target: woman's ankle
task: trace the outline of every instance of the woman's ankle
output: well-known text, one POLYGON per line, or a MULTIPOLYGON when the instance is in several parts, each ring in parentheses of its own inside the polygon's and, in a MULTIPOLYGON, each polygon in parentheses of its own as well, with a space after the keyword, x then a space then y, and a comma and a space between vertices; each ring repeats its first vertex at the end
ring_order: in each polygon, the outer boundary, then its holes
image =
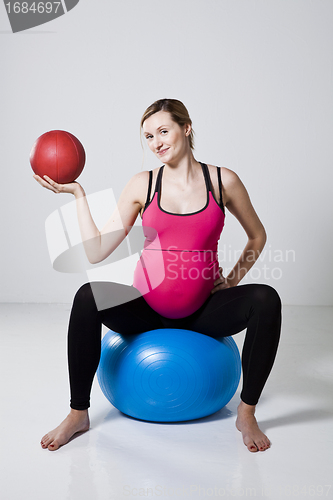
POLYGON ((241 412, 248 413, 254 415, 256 407, 256 405, 249 405, 241 400, 239 405, 238 407, 238 411, 241 412))
POLYGON ((77 417, 84 417, 82 416, 88 415, 88 409, 80 410, 75 409, 71 408, 70 409, 70 414, 77 417))

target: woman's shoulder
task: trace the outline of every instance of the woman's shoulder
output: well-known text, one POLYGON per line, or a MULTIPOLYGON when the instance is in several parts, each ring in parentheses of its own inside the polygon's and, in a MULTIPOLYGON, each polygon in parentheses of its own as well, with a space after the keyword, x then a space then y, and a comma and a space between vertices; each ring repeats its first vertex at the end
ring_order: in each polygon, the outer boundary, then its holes
MULTIPOLYGON (((143 207, 145 204, 149 182, 150 171, 145 170, 137 173, 132 176, 125 187, 124 190, 131 199, 133 198, 137 202, 143 207)), ((157 176, 158 168, 152 170, 153 180, 157 176)))
MULTIPOLYGON (((224 167, 220 167, 222 183, 226 183, 235 182, 236 179, 237 181, 238 176, 234 171, 228 168, 223 166, 224 167)), ((216 175, 216 173, 218 166, 215 165, 207 164, 210 174, 216 175)))
MULTIPOLYGON (((221 182, 223 190, 227 190, 231 189, 241 182, 237 174, 232 170, 226 167, 220 167, 221 178, 221 182)), ((209 170, 210 176, 214 184, 218 185, 217 166, 209 164, 207 164, 209 170)))
POLYGON ((146 171, 141 171, 133 175, 129 180, 127 184, 128 189, 134 191, 138 193, 145 189, 147 185, 149 178, 149 171, 145 170, 146 171))
POLYGON ((152 172, 153 177, 156 176, 159 170, 159 167, 155 168, 150 171, 148 170, 144 170, 139 172, 135 174, 131 177, 130 182, 146 184, 149 179, 150 172, 152 172))
MULTIPOLYGON (((233 197, 238 188, 243 185, 238 175, 232 170, 226 167, 220 167, 221 178, 222 192, 222 197, 225 205, 227 205, 233 197)), ((217 166, 207 164, 212 182, 215 195, 218 191, 219 187, 217 171, 217 166)))

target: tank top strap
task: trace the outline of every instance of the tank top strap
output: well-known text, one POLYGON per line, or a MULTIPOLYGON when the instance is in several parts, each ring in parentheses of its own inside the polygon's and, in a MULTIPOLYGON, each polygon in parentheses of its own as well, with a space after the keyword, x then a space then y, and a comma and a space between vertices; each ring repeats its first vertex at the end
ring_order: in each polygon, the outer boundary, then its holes
POLYGON ((223 205, 222 193, 222 189, 221 172, 221 167, 217 167, 218 180, 219 188, 220 202, 221 208, 223 205))
MULTIPOLYGON (((207 164, 202 163, 200 162, 202 166, 205 178, 207 189, 207 190, 212 192, 211 193, 215 199, 210 175, 209 170, 207 164)), ((222 189, 221 174, 220 167, 217 167, 217 171, 219 188, 219 204, 223 212, 224 213, 225 213, 223 201, 222 196, 222 189)))
POLYGON ((213 193, 212 185, 210 176, 209 171, 207 164, 200 162, 199 163, 201 164, 205 180, 207 191, 207 192, 211 191, 213 193))
POLYGON ((145 211, 150 202, 151 189, 152 185, 152 171, 149 171, 149 179, 147 195, 146 201, 145 204, 144 209, 145 211))
POLYGON ((164 165, 162 165, 159 169, 156 181, 155 189, 154 194, 156 193, 160 194, 161 190, 161 185, 162 175, 164 167, 164 165))

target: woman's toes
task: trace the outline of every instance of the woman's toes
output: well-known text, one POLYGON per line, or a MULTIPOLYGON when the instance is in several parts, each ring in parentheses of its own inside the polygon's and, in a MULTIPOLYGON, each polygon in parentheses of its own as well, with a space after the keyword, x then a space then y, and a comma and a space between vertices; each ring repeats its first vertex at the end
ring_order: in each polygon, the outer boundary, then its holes
POLYGON ((56 440, 54 441, 50 444, 49 443, 48 448, 50 451, 54 451, 57 450, 60 446, 59 444, 56 440))
POLYGON ((258 446, 260 451, 264 451, 270 447, 270 443, 265 441, 261 441, 258 446))
POLYGON ((43 436, 41 440, 41 443, 45 443, 46 442, 48 438, 48 434, 47 434, 43 436))
POLYGON ((52 439, 47 435, 46 435, 42 438, 41 443, 41 445, 43 448, 47 448, 50 443, 51 443, 52 439))
POLYGON ((255 443, 252 439, 247 439, 243 441, 245 442, 244 443, 247 447, 249 451, 253 452, 257 452, 258 450, 258 448, 255 443))

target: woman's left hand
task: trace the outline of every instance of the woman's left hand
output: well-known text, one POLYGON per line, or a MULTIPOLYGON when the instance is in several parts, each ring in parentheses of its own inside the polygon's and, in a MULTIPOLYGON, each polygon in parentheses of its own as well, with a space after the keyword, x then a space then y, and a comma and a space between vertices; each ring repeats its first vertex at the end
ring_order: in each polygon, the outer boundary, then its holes
POLYGON ((230 284, 228 283, 226 279, 223 275, 223 270, 220 266, 219 271, 220 276, 214 283, 214 287, 211 291, 211 294, 215 293, 216 291, 228 288, 230 288, 230 284))

